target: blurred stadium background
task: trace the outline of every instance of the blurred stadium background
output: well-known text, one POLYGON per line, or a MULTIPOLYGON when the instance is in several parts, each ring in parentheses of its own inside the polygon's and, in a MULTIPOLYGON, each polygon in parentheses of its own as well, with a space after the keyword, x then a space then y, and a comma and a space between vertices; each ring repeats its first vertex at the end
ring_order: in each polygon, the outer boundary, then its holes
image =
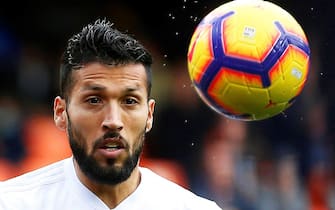
POLYGON ((217 115, 200 101, 191 86, 187 76, 186 57, 189 40, 198 22, 210 11, 226 1, 201 0, 145 1, 118 1, 96 0, 98 1, 56 2, 43 2, 27 1, 20 4, 15 1, 9 2, 7 6, 1 5, 0 16, 0 181, 71 155, 66 138, 53 124, 52 115, 52 101, 58 90, 58 62, 66 41, 73 33, 79 31, 83 25, 96 19, 106 17, 116 24, 118 28, 132 34, 151 50, 154 55, 154 85, 153 96, 158 101, 153 132, 148 135, 144 157, 141 164, 150 167, 158 173, 200 194, 216 201, 225 209, 244 210, 281 210, 326 210, 335 209, 334 166, 335 105, 334 100, 335 80, 334 65, 335 25, 331 0, 309 1, 272 1, 285 9, 293 15, 305 30, 312 50, 310 76, 302 95, 291 108, 284 113, 268 120, 248 123, 232 121, 217 115))

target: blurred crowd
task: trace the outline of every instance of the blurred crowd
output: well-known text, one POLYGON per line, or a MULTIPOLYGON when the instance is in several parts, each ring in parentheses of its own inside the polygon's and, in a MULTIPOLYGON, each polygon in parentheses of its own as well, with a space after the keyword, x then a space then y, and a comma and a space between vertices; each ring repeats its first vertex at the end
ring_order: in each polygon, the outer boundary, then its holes
POLYGON ((214 200, 226 210, 326 210, 335 209, 334 138, 334 102, 331 95, 334 88, 334 73, 330 72, 329 49, 332 45, 333 27, 330 23, 328 30, 322 31, 324 24, 323 20, 330 15, 324 7, 320 8, 307 2, 298 13, 298 1, 290 3, 283 1, 281 5, 286 6, 296 15, 306 30, 312 52, 310 74, 306 86, 298 100, 282 114, 263 121, 249 122, 231 120, 216 113, 202 102, 193 88, 188 76, 186 60, 187 45, 194 28, 201 17, 219 4, 212 1, 184 1, 163 1, 159 4, 167 10, 150 12, 140 3, 126 1, 110 3, 102 1, 91 7, 88 3, 76 8, 50 7, 43 9, 34 6, 22 12, 20 17, 11 13, 9 8, 0 15, 0 180, 4 180, 69 156, 71 153, 65 133, 58 130, 53 123, 52 102, 58 90, 58 61, 66 39, 83 25, 97 17, 107 16, 121 29, 127 30, 141 40, 154 55, 153 77, 153 96, 157 102, 155 118, 152 132, 148 134, 141 165, 149 167, 156 172, 201 195, 214 200))

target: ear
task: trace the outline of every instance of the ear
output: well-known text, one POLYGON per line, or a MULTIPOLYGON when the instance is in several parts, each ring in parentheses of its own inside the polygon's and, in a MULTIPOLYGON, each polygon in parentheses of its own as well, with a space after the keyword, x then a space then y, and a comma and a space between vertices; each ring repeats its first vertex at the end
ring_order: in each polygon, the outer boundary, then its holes
POLYGON ((64 99, 63 99, 59 96, 57 96, 54 100, 54 105, 53 110, 54 108, 54 121, 57 127, 62 130, 66 130, 67 126, 67 118, 66 107, 66 103, 64 99))
POLYGON ((149 132, 151 130, 153 122, 153 117, 155 105, 155 100, 153 99, 149 99, 148 104, 148 116, 146 124, 146 132, 149 132))

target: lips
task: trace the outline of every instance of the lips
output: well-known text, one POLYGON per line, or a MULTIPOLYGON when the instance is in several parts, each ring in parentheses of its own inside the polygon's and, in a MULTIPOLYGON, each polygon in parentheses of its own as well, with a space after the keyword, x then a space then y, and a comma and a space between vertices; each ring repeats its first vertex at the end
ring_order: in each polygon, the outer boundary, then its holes
POLYGON ((122 138, 120 134, 116 132, 110 132, 105 134, 102 138, 98 139, 94 146, 94 150, 101 156, 108 159, 117 159, 124 154, 127 148, 129 147, 126 141, 122 138))
POLYGON ((108 139, 104 140, 100 148, 103 149, 109 150, 111 151, 125 148, 125 146, 123 142, 121 140, 112 138, 113 139, 108 139))
POLYGON ((126 144, 121 138, 117 137, 112 137, 114 138, 106 138, 99 144, 99 148, 101 149, 112 150, 122 149, 126 148, 126 144))

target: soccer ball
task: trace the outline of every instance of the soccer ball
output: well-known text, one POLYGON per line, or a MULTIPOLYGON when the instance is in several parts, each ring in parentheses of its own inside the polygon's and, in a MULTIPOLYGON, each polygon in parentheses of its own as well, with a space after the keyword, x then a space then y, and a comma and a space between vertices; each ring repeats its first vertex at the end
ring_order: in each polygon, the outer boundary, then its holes
POLYGON ((189 75, 193 86, 200 97, 206 104, 217 112, 229 118, 246 121, 267 119, 281 113, 288 108, 301 93, 307 80, 310 63, 310 50, 307 38, 302 28, 292 15, 282 8, 270 2, 261 0, 234 0, 218 7, 205 16, 197 26, 190 41, 187 57, 189 75))

